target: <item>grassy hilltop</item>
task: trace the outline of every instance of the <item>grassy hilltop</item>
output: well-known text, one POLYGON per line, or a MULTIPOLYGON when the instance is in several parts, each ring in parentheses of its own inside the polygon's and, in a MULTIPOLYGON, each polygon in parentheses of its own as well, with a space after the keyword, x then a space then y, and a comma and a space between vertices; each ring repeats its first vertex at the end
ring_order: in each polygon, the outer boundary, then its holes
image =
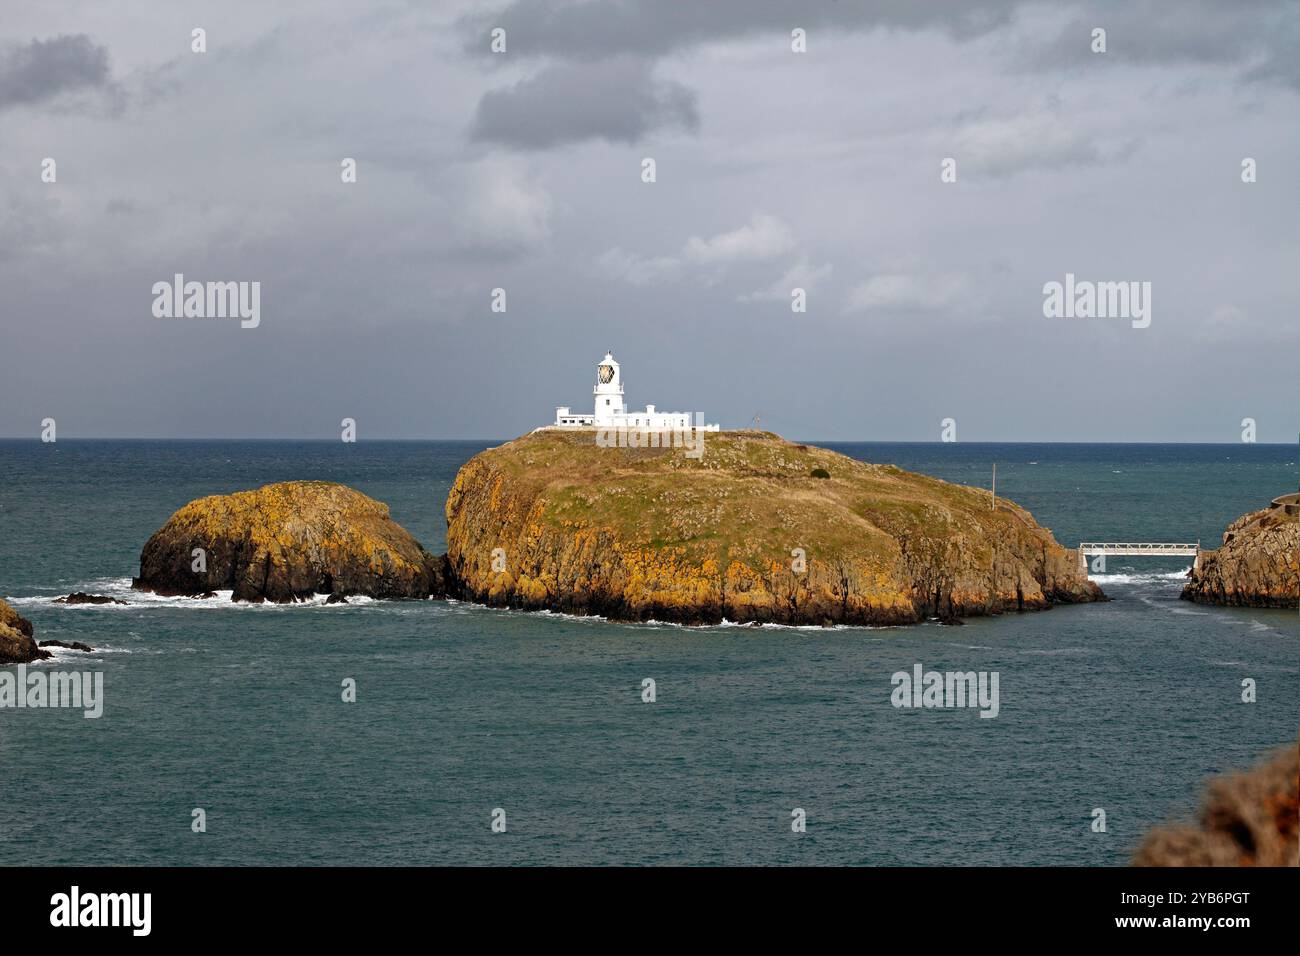
POLYGON ((884 465, 861 462, 815 446, 797 445, 768 432, 707 433, 702 457, 690 458, 682 448, 600 448, 592 430, 534 433, 479 454, 462 468, 446 501, 449 569, 463 597, 496 605, 698 623, 726 620, 792 623, 906 624, 931 615, 953 617, 1100 599, 1101 593, 1078 568, 1075 553, 1062 547, 1021 508, 1001 498, 993 511, 988 493, 884 465))

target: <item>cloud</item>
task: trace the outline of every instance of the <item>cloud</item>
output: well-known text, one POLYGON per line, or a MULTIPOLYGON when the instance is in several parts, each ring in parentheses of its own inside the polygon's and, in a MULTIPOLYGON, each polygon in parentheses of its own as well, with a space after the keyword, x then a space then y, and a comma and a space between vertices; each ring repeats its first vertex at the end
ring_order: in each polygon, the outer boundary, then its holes
POLYGON ((615 247, 602 254, 597 260, 597 264, 607 276, 625 281, 632 285, 643 286, 666 280, 673 280, 679 278, 682 272, 682 264, 679 259, 672 257, 642 257, 624 250, 620 247, 615 247))
POLYGON ((26 44, 9 45, 0 49, 0 108, 41 103, 68 92, 105 87, 109 81, 109 59, 107 49, 94 43, 88 36, 81 34, 60 36, 45 40, 35 39, 26 44))
POLYGON ((1060 169, 1068 166, 1101 164, 1128 157, 1136 146, 1136 140, 1100 140, 1091 132, 1067 123, 1056 112, 1032 111, 1015 116, 981 119, 967 123, 956 131, 953 138, 953 154, 956 159, 959 179, 963 172, 974 171, 996 176, 1005 176, 1030 168, 1060 169))
POLYGON ((678 255, 646 257, 616 247, 608 250, 597 259, 597 264, 606 275, 638 285, 680 279, 690 267, 698 273, 712 271, 736 264, 763 262, 778 258, 795 248, 795 239, 788 225, 777 217, 761 212, 754 212, 748 223, 730 231, 717 234, 709 238, 689 237, 678 255))
POLYGON ((41 257, 60 252, 70 230, 67 209, 58 199, 47 194, 14 192, 7 195, 0 194, 0 264, 28 257, 41 257))
POLYGON ((1228 304, 1216 307, 1203 321, 1197 331, 1197 338, 1203 342, 1220 343, 1242 343, 1250 340, 1253 330, 1245 312, 1235 305, 1228 304))
POLYGON ((461 228, 459 237, 462 248, 498 255, 513 255, 544 244, 551 236, 550 221, 554 203, 549 192, 530 177, 518 163, 494 158, 476 164, 460 177, 457 190, 462 196, 456 219, 461 228))
POLYGON ((847 313, 859 313, 886 310, 909 311, 927 311, 941 309, 952 305, 967 297, 969 284, 965 277, 957 274, 925 275, 910 273, 887 273, 875 275, 851 289, 843 311, 847 313))
POLYGON ((1040 46, 1030 62, 1041 70, 1056 70, 1063 66, 1095 66, 1105 62, 1145 65, 1208 64, 1237 68, 1244 79, 1280 83, 1300 90, 1300 60, 1294 53, 1300 45, 1300 27, 1293 0, 1255 0, 1247 5, 1227 0, 1184 0, 1179 6, 1179 16, 1170 17, 1168 4, 1160 0, 1132 0, 1106 8, 1105 13, 1072 18, 1052 43, 1040 46), (1090 50, 1091 31, 1098 26, 1107 30, 1107 53, 1098 55, 1090 50))
POLYGON ((1285 321, 1270 321, 1275 315, 1286 312, 1285 305, 1280 309, 1270 303, 1249 311, 1234 304, 1223 304, 1216 307, 1193 328, 1193 336, 1196 341, 1215 350, 1235 345, 1241 349, 1259 351, 1263 342, 1265 348, 1285 355, 1294 344, 1300 343, 1300 329, 1293 323, 1285 321))
POLYGON ((768 31, 786 36, 795 25, 813 31, 940 28, 957 38, 983 34, 1008 21, 1019 0, 878 0, 870 3, 854 2, 794 4, 786 0, 714 0, 672 3, 667 11, 662 0, 578 0, 516 0, 497 13, 463 20, 467 47, 479 49, 489 28, 506 28, 512 53, 553 56, 589 61, 625 54, 661 56, 689 46, 768 31))
MULTIPOLYGON (((1188 0, 1195 13, 1170 20, 1166 3, 1140 0, 1080 15, 1086 7, 1071 5, 1058 12, 1030 0, 885 0, 869 3, 793 4, 785 0, 719 0, 674 4, 668 16, 659 0, 515 0, 493 14, 473 14, 460 20, 466 49, 481 55, 490 29, 506 29, 511 57, 546 61, 539 72, 509 87, 489 91, 480 99, 472 127, 473 139, 519 149, 541 149, 596 139, 630 144, 663 127, 698 132, 700 121, 694 89, 653 76, 656 61, 707 44, 771 34, 780 50, 794 25, 808 30, 812 38, 882 30, 932 33, 963 42, 1014 29, 1020 20, 1037 25, 1032 40, 1002 62, 1012 69, 1057 72, 1140 64, 1221 64, 1234 66, 1245 79, 1300 87, 1300 58, 1290 54, 1300 41, 1296 16, 1287 14, 1287 0, 1263 0, 1244 17, 1234 4, 1217 0, 1188 0), (1108 31, 1108 53, 1099 56, 1090 51, 1091 29, 1103 21, 1108 31)), ((1015 130, 972 130, 970 135, 1003 138, 1006 158, 990 157, 985 169, 997 176, 1032 166, 1106 162, 1131 150, 1133 143, 1110 144, 1108 152, 1039 116, 1040 127, 1015 140, 1015 130)))
POLYGON ((778 257, 794 247, 794 239, 787 225, 776 217, 759 212, 754 214, 749 223, 732 231, 719 234, 707 239, 692 236, 687 242, 683 251, 684 258, 691 263, 704 266, 718 265, 736 262, 769 260, 778 257))
POLYGON ((808 291, 829 277, 832 271, 832 265, 828 263, 815 267, 811 265, 807 257, 803 257, 791 266, 784 274, 769 286, 738 297, 738 301, 745 302, 768 301, 789 301, 792 289, 801 288, 808 291))
POLYGON ((937 29, 960 39, 982 35, 1009 21, 1020 0, 887 0, 883 2, 793 5, 785 0, 714 0, 673 3, 668 13, 660 0, 516 0, 497 13, 467 15, 460 21, 466 52, 481 53, 490 30, 504 28, 511 56, 545 58, 548 62, 538 73, 507 88, 489 91, 479 100, 471 138, 519 149, 541 149, 594 139, 632 143, 659 127, 678 127, 694 134, 700 126, 694 90, 652 77, 654 62, 678 50, 768 31, 787 40, 792 26, 829 33, 877 29, 937 29))
POLYGON ((652 131, 668 126, 695 132, 699 125, 695 94, 680 84, 655 79, 650 61, 640 58, 622 57, 591 64, 556 63, 545 66, 538 73, 507 88, 488 91, 479 102, 472 129, 472 139, 520 149, 545 149, 563 144, 595 139, 632 144, 652 131))
POLYGON ((1209 424, 1223 395, 1153 390, 1143 371, 1221 378, 1225 352, 1251 353, 1251 374, 1234 383, 1240 403, 1262 422, 1298 420, 1286 348, 1257 346, 1293 342, 1298 181, 1294 89, 1279 82, 1246 84, 1248 72, 1279 68, 1258 33, 1273 29, 1281 43, 1300 22, 1256 22, 1254 12, 1280 9, 1258 0, 1236 22, 1132 19, 1123 0, 1026 5, 1007 26, 967 41, 931 20, 930 27, 843 29, 849 6, 913 24, 926 17, 922 3, 726 0, 673 4, 575 4, 598 19, 632 8, 664 22, 638 25, 672 35, 666 42, 627 29, 614 45, 598 34, 534 34, 511 26, 508 55, 492 56, 483 33, 473 55, 464 54, 457 13, 520 9, 512 0, 383 5, 365 11, 339 0, 253 5, 226 21, 206 56, 189 54, 187 22, 130 19, 130 0, 78 5, 6 4, 0 43, 8 103, 13 98, 14 50, 64 34, 85 34, 111 50, 110 80, 0 112, 0 311, 11 388, 0 389, 0 435, 30 433, 30 422, 63 409, 81 434, 294 435, 315 433, 346 414, 368 421, 371 435, 514 435, 535 424, 537 400, 587 370, 572 344, 598 338, 600 349, 612 319, 636 338, 636 364, 676 376, 690 403, 727 422, 752 418, 775 380, 793 430, 824 423, 823 437, 923 437, 941 406, 994 422, 996 438, 1216 440, 1209 424), (698 90, 699 131, 690 137, 674 125, 615 127, 614 115, 586 129, 646 129, 636 146, 598 138, 549 150, 473 142, 468 136, 484 93, 589 64, 594 88, 614 74, 698 90), (1158 335, 1124 335, 1120 326, 1056 326, 1041 322, 1041 284, 1070 270, 1085 278, 1151 278, 1165 294, 1158 335), (197 277, 263 280, 267 312, 258 331, 227 336, 224 325, 157 325, 148 312, 150 284, 178 271, 197 277), (907 388, 908 362, 880 362, 870 383, 857 375, 863 354, 925 355, 932 386, 917 431, 888 412, 863 411, 879 388, 907 388), (1109 54, 1087 53, 1087 34, 1066 36, 1075 60, 1057 57, 1027 71, 1034 54, 1095 14, 1109 28, 1109 54), (788 315, 790 288, 809 288, 806 336, 755 336, 754 325, 788 315), (1111 369, 1117 386, 1098 395, 1089 416, 1055 386, 1111 369), (816 368, 854 390, 851 402, 828 402, 789 368, 816 368), (486 353, 512 377, 490 402, 472 400, 486 353), (1230 302, 1246 315, 1235 332, 1230 312, 1221 317, 1223 339, 1204 341, 1207 314, 1230 302), (99 105, 121 84, 126 107, 116 123, 79 106, 99 105), (304 380, 289 386, 278 372, 285 359, 308 349, 304 380), (660 182, 637 183, 636 160, 655 155, 660 182), (486 311, 487 289, 510 289, 509 313, 486 311), (336 418, 321 417, 319 394, 343 386, 336 418), (1228 30, 1230 59, 1203 46, 1214 29, 1228 30), (958 156, 960 184, 939 183, 939 161, 958 156), (809 29, 809 54, 789 52, 789 28, 809 29), (59 158, 59 184, 40 181, 39 158, 59 158), (1240 183, 1240 158, 1260 160, 1260 182, 1240 183), (986 366, 987 388, 971 391, 961 369, 986 366), (1006 416, 1027 386, 1038 396, 1024 417, 1006 416), (356 157, 357 184, 340 182, 339 160, 356 157), (347 81, 339 82, 339 37, 347 38, 347 81), (716 1, 734 23, 703 24, 716 1), (1127 140, 1141 143, 1141 155, 1115 162, 1127 140), (778 216, 790 229, 765 227, 755 213, 778 216), (691 365, 669 365, 686 340, 691 365), (1151 415, 1124 417, 1124 407, 1151 406, 1151 415))

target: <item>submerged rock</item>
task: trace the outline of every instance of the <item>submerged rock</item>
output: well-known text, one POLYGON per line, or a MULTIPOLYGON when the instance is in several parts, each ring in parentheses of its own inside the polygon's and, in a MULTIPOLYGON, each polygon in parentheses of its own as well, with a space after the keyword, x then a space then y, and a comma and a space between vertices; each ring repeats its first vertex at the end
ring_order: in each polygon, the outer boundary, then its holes
POLYGON ((34 630, 30 621, 20 615, 4 600, 0 599, 0 664, 22 664, 48 658, 52 655, 39 647, 33 637, 34 630))
POLYGON ((66 604, 87 604, 98 605, 109 604, 126 605, 127 602, 107 596, 88 594, 84 592, 75 592, 64 597, 56 599, 53 603, 66 604))
POLYGON ((1219 549, 1203 551, 1180 596, 1184 599, 1201 603, 1238 606, 1295 608, 1300 601, 1300 493, 1279 497, 1267 508, 1246 515, 1229 525, 1219 549))
POLYGON ((427 552, 414 537, 390 518, 388 506, 341 484, 314 481, 297 481, 268 485, 256 490, 198 499, 179 509, 142 549, 140 573, 132 587, 162 594, 205 597, 217 590, 231 589, 233 600, 291 602, 323 593, 344 597, 353 593, 379 598, 420 598, 445 595, 444 560, 427 552))
POLYGON ((684 623, 903 624, 934 617, 950 622, 960 617, 1106 599, 1080 568, 1076 553, 1061 546, 1021 508, 1001 498, 993 511, 988 492, 786 441, 769 432, 708 433, 702 456, 691 457, 685 449, 599 447, 595 432, 544 430, 481 453, 462 467, 447 498, 448 562, 454 594, 491 605, 602 615, 621 620, 654 619, 684 623))

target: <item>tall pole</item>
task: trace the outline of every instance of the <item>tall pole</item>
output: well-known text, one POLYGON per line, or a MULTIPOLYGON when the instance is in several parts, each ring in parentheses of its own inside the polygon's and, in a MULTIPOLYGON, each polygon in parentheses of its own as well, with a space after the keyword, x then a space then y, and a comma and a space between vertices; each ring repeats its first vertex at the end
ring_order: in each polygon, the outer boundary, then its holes
POLYGON ((991 510, 996 510, 996 463, 994 463, 992 467, 992 478, 991 501, 991 510))

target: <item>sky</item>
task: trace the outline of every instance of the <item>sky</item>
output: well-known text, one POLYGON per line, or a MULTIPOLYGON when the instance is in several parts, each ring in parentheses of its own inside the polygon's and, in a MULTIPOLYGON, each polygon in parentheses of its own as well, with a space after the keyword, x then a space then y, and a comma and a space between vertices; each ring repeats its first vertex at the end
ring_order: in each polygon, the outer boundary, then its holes
POLYGON ((1260 442, 1293 442, 1300 431, 1300 4, 1278 0, 1125 0, 1121 2, 664 0, 439 1, 7 2, 0 26, 0 436, 36 438, 51 417, 59 437, 338 438, 344 417, 366 438, 510 438, 553 420, 557 404, 590 410, 596 364, 609 348, 621 362, 628 406, 700 412, 725 427, 761 426, 800 439, 937 441, 948 418, 959 441, 1239 441, 1248 417, 1260 442), (187 281, 259 283, 259 320, 157 316, 154 286, 180 273, 187 281), (1150 283, 1149 325, 1122 316, 1047 317, 1044 286, 1076 281, 1150 283))

